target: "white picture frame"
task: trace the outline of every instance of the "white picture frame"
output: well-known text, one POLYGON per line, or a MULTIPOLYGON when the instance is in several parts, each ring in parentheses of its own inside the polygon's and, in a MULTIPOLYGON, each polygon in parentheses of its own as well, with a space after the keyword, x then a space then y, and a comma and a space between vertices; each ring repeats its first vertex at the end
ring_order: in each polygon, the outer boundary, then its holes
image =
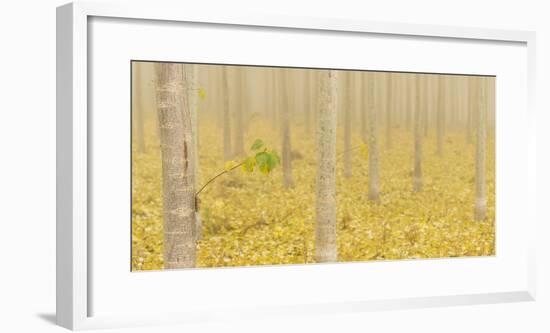
MULTIPOLYGON (((168 5, 137 3, 129 5, 77 2, 57 8, 57 234, 57 324, 73 330, 167 323, 185 323, 217 320, 234 315, 244 317, 273 316, 426 307, 535 300, 535 262, 534 243, 537 218, 535 213, 536 191, 535 159, 536 149, 535 129, 536 119, 534 102, 535 80, 535 36, 533 32, 391 23, 369 22, 329 18, 296 17, 279 15, 269 16, 240 16, 233 13, 215 15, 192 11, 183 4, 172 3, 168 5), (263 305, 257 309, 226 311, 207 307, 198 312, 178 312, 178 310, 144 316, 127 314, 95 315, 92 310, 94 289, 100 288, 92 279, 89 265, 95 253, 90 246, 92 235, 88 219, 92 213, 88 210, 90 173, 89 148, 93 144, 89 135, 90 105, 88 94, 90 80, 89 19, 96 17, 170 22, 184 22, 196 24, 213 24, 229 27, 270 27, 276 29, 305 29, 321 33, 342 32, 396 36, 427 37, 485 42, 507 42, 522 44, 527 53, 526 77, 526 124, 521 130, 526 133, 528 142, 526 167, 529 172, 526 177, 527 197, 533 204, 529 206, 523 223, 528 239, 520 246, 525 247, 525 266, 517 267, 524 275, 526 283, 523 287, 506 290, 419 296, 408 296, 373 299, 358 299, 344 298, 337 301, 321 302, 313 300, 309 302, 263 305)), ((303 269, 293 268, 293 275, 307 274, 303 269)), ((353 272, 353 266, 340 266, 338 269, 353 272)), ((251 274, 260 274, 261 270, 245 269, 251 274)), ((415 261, 409 261, 403 265, 415 265, 415 261)), ((330 269, 316 267, 317 271, 330 269)), ((287 273, 278 269, 278 275, 287 273)), ((273 267, 267 269, 273 275, 273 267)))

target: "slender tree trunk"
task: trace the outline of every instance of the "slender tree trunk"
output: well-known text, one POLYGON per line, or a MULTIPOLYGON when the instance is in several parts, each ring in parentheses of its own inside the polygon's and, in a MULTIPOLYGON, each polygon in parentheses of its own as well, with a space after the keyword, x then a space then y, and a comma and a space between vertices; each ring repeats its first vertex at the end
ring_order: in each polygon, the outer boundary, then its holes
POLYGON ((391 150, 392 144, 392 116, 394 103, 393 102, 393 78, 391 73, 387 73, 386 92, 386 148, 391 150))
POLYGON ((236 106, 234 111, 235 119, 234 142, 234 148, 233 152, 236 157, 241 157, 245 155, 244 146, 244 124, 243 117, 245 102, 245 95, 242 90, 243 90, 243 82, 244 70, 241 66, 235 69, 235 95, 237 99, 236 103, 232 104, 236 106))
POLYGON ((406 118, 406 128, 409 132, 411 130, 412 116, 412 109, 414 108, 413 104, 414 98, 413 99, 414 91, 409 87, 413 86, 414 78, 410 77, 412 76, 407 75, 404 79, 405 79, 405 85, 404 89, 406 96, 405 100, 406 100, 405 106, 406 118))
POLYGON ((192 141, 192 134, 191 113, 187 94, 183 87, 182 67, 178 64, 156 64, 157 86, 157 103, 160 132, 162 163, 163 193, 164 257, 164 269, 194 267, 196 262, 195 231, 195 220, 196 204, 195 199, 194 148, 192 141))
POLYGON ((231 136, 231 121, 229 109, 230 107, 230 90, 228 81, 228 77, 227 73, 228 71, 226 66, 222 66, 222 88, 223 100, 222 104, 223 114, 223 137, 224 157, 224 161, 228 161, 232 159, 233 155, 232 153, 231 136))
POLYGON ((281 116, 282 154, 283 184, 285 188, 290 188, 294 187, 294 183, 292 175, 292 157, 291 142, 290 117, 288 91, 288 82, 287 78, 288 74, 285 69, 282 69, 280 73, 280 87, 282 107, 281 108, 281 116))
POLYGON ((476 102, 476 95, 475 90, 476 88, 475 83, 475 79, 471 77, 468 77, 467 80, 468 102, 467 111, 466 136, 466 142, 471 145, 472 141, 472 137, 473 121, 472 117, 476 102))
POLYGON ((422 128, 425 138, 427 138, 429 134, 429 130, 430 114, 431 112, 433 114, 432 110, 434 106, 433 99, 433 91, 435 88, 432 81, 432 76, 430 75, 423 78, 421 77, 418 78, 418 84, 421 84, 420 90, 425 88, 425 91, 420 98, 422 99, 421 123, 420 127, 422 128))
POLYGON ((445 113, 445 106, 446 94, 445 89, 446 81, 445 77, 440 75, 436 77, 436 81, 438 85, 437 94, 436 132, 436 141, 437 146, 436 150, 436 154, 440 156, 443 154, 443 134, 445 123, 444 115, 445 113))
POLYGON ((423 186, 422 175, 422 126, 421 124, 422 114, 426 111, 422 102, 425 92, 423 84, 427 80, 419 75, 417 75, 414 83, 415 87, 415 102, 414 125, 414 160, 413 183, 413 190, 417 192, 421 191, 423 186))
MULTIPOLYGON (((192 138, 192 145, 194 146, 192 160, 195 160, 193 167, 194 168, 193 172, 195 176, 195 187, 198 187, 199 177, 199 165, 198 132, 198 93, 199 89, 198 74, 198 65, 190 64, 184 65, 187 93, 187 99, 189 102, 191 118, 192 138)), ((196 239, 198 240, 202 238, 202 222, 199 211, 197 208, 195 222, 196 220, 196 239)))
POLYGON ((303 99, 304 105, 304 123, 305 133, 307 137, 311 132, 311 115, 312 107, 311 84, 311 71, 306 69, 304 72, 304 83, 303 87, 304 91, 303 99))
POLYGON ((361 138, 364 143, 368 143, 367 117, 368 109, 368 103, 370 103, 370 100, 368 96, 368 90, 371 84, 370 75, 367 71, 361 74, 361 95, 360 93, 361 99, 360 115, 361 131, 361 138))
POLYGON ((336 222, 336 151, 335 153, 336 139, 337 103, 337 72, 331 70, 321 72, 321 100, 318 118, 317 140, 318 150, 318 159, 316 187, 316 220, 315 243, 315 258, 317 262, 332 262, 337 261, 336 222))
POLYGON ((475 220, 478 221, 485 220, 486 216, 487 206, 485 172, 486 152, 487 110, 487 88, 486 79, 483 78, 478 86, 479 90, 477 101, 477 126, 476 159, 476 174, 475 178, 476 182, 475 193, 476 191, 475 216, 475 220))
POLYGON ((367 101, 368 123, 368 179, 368 199, 372 201, 379 201, 379 159, 378 136, 378 130, 377 126, 378 122, 377 111, 375 101, 375 78, 371 76, 367 82, 367 101))
POLYGON ((137 62, 133 62, 135 79, 134 80, 134 102, 135 118, 137 149, 137 153, 145 153, 144 123, 143 83, 144 84, 142 75, 141 64, 137 62))
POLYGON ((345 92, 344 115, 344 154, 343 158, 344 164, 344 176, 348 178, 352 176, 351 149, 351 142, 352 102, 352 92, 353 87, 352 82, 352 76, 351 72, 348 72, 344 74, 345 76, 345 92))

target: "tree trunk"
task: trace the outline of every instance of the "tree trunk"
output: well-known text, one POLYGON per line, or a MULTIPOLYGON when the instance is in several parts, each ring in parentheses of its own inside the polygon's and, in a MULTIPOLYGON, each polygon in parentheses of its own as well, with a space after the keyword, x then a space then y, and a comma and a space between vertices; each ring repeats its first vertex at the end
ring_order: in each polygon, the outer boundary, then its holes
POLYGON ((386 92, 386 148, 391 150, 392 144, 392 123, 393 101, 393 78, 391 73, 387 73, 386 92))
POLYGON ((472 135, 473 121, 472 116, 475 106, 476 102, 475 83, 474 78, 468 76, 467 80, 468 102, 467 108, 467 112, 466 135, 466 142, 470 145, 472 142, 472 135))
POLYGON ((475 214, 475 220, 478 221, 485 220, 486 216, 487 206, 486 190, 485 171, 486 149, 487 96, 487 88, 486 79, 482 78, 479 85, 478 96, 476 103, 477 107, 477 128, 476 159, 476 174, 475 178, 476 182, 475 193, 476 191, 475 214))
POLYGON ((137 150, 138 153, 145 153, 144 125, 144 121, 143 84, 144 84, 142 76, 141 68, 141 64, 137 62, 133 62, 135 79, 134 80, 134 94, 133 99, 134 101, 135 119, 136 132, 137 150))
POLYGON ((425 93, 424 86, 420 84, 425 82, 426 79, 417 74, 414 81, 415 91, 414 130, 414 160, 413 183, 413 190, 417 192, 421 191, 423 186, 422 177, 422 136, 421 115, 426 111, 422 102, 425 93))
POLYGON ((371 83, 369 79, 370 75, 367 71, 361 74, 361 95, 360 93, 361 99, 360 115, 361 131, 361 138, 365 144, 368 142, 367 119, 368 108, 368 104, 370 100, 368 96, 367 97, 367 92, 371 83))
POLYGON ((368 199, 372 201, 379 201, 379 150, 378 145, 377 110, 375 102, 375 78, 371 76, 367 83, 367 95, 368 129, 368 199))
POLYGON ((292 162, 291 139, 289 107, 288 86, 287 73, 285 69, 281 69, 279 74, 280 76, 279 85, 281 108, 280 112, 281 120, 282 153, 283 184, 285 188, 290 188, 294 187, 294 183, 292 175, 292 162))
POLYGON ((303 97, 304 111, 304 125, 306 137, 310 134, 311 130, 311 113, 312 109, 311 83, 312 79, 311 70, 306 69, 304 72, 304 87, 303 85, 304 93, 303 97))
POLYGON ((321 103, 318 118, 317 140, 318 148, 318 159, 316 187, 316 219, 315 242, 315 258, 317 262, 333 262, 337 260, 336 225, 336 152, 335 153, 336 139, 337 101, 337 71, 323 71, 321 75, 321 103))
POLYGON ((164 257, 164 269, 195 267, 196 262, 195 231, 195 183, 194 164, 195 148, 192 143, 192 124, 188 98, 183 86, 182 66, 178 64, 162 64, 155 64, 157 79, 157 103, 160 134, 162 165, 163 193, 164 257))
MULTIPOLYGON (((186 91, 187 95, 187 99, 189 102, 189 106, 191 117, 191 128, 192 136, 191 134, 194 155, 190 159, 195 161, 193 164, 193 172, 195 176, 195 188, 198 188, 199 176, 199 166, 198 133, 198 92, 199 88, 198 75, 198 65, 190 64, 184 65, 185 83, 187 87, 186 91)), ((195 220, 196 222, 195 232, 197 241, 202 238, 202 221, 199 212, 197 208, 195 220)))
POLYGON ((351 149, 351 142, 352 102, 352 94, 353 90, 352 79, 352 72, 345 72, 345 92, 344 115, 344 153, 343 157, 344 167, 344 176, 348 178, 352 176, 351 149))
POLYGON ((413 84, 414 80, 414 75, 408 75, 403 79, 405 80, 405 84, 404 91, 406 96, 405 99, 405 108, 404 108, 406 113, 405 118, 407 132, 411 130, 412 118, 412 111, 414 107, 413 105, 414 97, 414 90, 410 87, 415 85, 413 84))
POLYGON ((230 91, 227 74, 228 70, 226 66, 222 66, 222 88, 223 100, 222 104, 223 112, 223 137, 224 157, 224 161, 228 161, 232 159, 233 155, 232 153, 231 136, 231 121, 229 109, 230 107, 230 91))
POLYGON ((244 128, 243 115, 245 103, 245 95, 242 90, 244 89, 243 83, 244 69, 241 67, 239 67, 234 69, 235 84, 234 95, 236 98, 236 103, 232 103, 235 107, 234 113, 235 119, 234 142, 234 148, 233 152, 235 157, 241 157, 245 155, 244 144, 244 128))
POLYGON ((436 150, 436 154, 440 156, 443 154, 443 134, 445 123, 444 115, 445 113, 445 108, 446 92, 445 90, 446 80, 444 76, 439 75, 436 78, 438 86, 437 93, 437 111, 436 115, 437 119, 436 124, 436 141, 437 146, 436 150))
POLYGON ((271 80, 270 84, 271 102, 271 114, 272 128, 276 130, 278 122, 277 115, 278 109, 279 107, 277 83, 278 82, 277 77, 277 70, 279 69, 271 68, 270 71, 270 76, 271 80))

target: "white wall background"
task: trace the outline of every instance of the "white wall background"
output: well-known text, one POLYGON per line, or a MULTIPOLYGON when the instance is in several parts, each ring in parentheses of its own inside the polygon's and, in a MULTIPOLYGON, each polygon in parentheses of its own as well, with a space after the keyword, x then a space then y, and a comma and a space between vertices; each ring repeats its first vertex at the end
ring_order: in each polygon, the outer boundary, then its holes
MULTIPOLYGON (((55 318, 55 7, 65 2, 57 0, 10 1, 0 3, 0 279, 0 332, 60 332, 64 330, 53 325, 55 318)), ((308 332, 314 330, 321 332, 482 332, 550 332, 550 241, 549 214, 546 208, 548 195, 545 190, 550 188, 549 165, 550 122, 548 93, 550 89, 550 26, 548 1, 524 0, 459 0, 368 0, 308 1, 288 0, 256 1, 252 0, 212 1, 182 0, 209 10, 241 9, 245 13, 280 13, 288 15, 353 18, 379 21, 421 23, 528 30, 538 32, 537 94, 538 112, 538 204, 541 223, 538 232, 538 301, 528 303, 492 305, 335 315, 273 321, 253 321, 221 323, 187 327, 144 328, 132 330, 138 332, 190 331, 197 332, 274 332, 289 331, 308 332)))

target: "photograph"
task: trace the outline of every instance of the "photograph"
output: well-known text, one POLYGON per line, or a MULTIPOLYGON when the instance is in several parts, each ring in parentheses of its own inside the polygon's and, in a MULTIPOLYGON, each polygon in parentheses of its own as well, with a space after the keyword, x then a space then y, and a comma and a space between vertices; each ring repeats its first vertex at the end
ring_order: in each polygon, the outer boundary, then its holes
POLYGON ((391 72, 375 69, 366 70, 162 62, 133 60, 131 64, 131 108, 128 119, 131 123, 131 271, 297 264, 311 264, 495 256, 495 102, 496 76, 446 73, 391 72))

